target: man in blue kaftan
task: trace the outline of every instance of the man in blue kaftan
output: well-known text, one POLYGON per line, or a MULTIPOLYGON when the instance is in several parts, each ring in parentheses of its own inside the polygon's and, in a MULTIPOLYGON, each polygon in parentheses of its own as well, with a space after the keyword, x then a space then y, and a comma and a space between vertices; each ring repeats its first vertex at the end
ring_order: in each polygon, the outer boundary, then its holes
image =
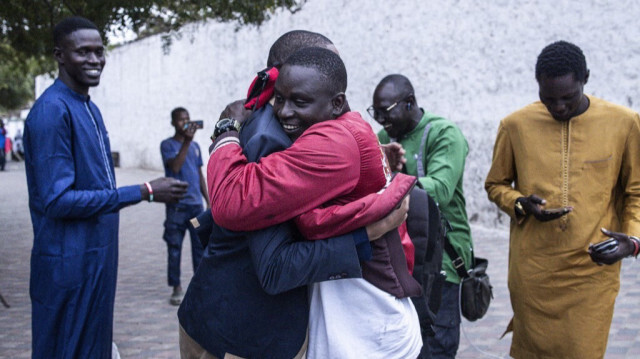
POLYGON ((30 294, 32 302, 32 358, 111 358, 112 328, 118 257, 118 212, 121 208, 141 201, 176 202, 185 194, 186 184, 174 179, 162 178, 143 184, 117 188, 108 135, 99 110, 88 96, 88 88, 98 85, 105 60, 102 39, 96 26, 87 19, 75 17, 62 20, 54 30, 54 55, 59 67, 59 76, 34 104, 25 123, 24 144, 30 210, 34 233, 34 243, 31 259, 30 294))

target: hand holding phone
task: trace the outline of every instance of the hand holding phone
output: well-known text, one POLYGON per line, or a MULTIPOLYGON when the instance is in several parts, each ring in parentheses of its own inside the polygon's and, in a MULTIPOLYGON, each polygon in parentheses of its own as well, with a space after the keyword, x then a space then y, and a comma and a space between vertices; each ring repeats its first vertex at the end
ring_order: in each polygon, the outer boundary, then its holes
POLYGON ((600 265, 604 264, 609 265, 613 264, 629 256, 634 256, 638 254, 638 248, 640 248, 640 240, 637 240, 633 237, 623 233, 614 232, 601 228, 602 233, 609 238, 601 242, 589 245, 588 252, 591 257, 592 261, 600 265))

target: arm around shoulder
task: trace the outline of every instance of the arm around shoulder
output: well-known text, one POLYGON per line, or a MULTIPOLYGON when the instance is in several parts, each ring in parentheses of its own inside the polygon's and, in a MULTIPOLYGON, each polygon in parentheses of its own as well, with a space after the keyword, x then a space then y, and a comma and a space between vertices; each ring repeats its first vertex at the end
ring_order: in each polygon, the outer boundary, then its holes
POLYGON ((349 234, 324 240, 312 241, 302 241, 296 240, 295 231, 291 223, 281 223, 281 224, 248 234, 249 238, 249 246, 258 278, 265 291, 272 295, 278 294, 298 287, 332 279, 343 278, 358 278, 362 276, 354 238, 349 234))
POLYGON ((213 214, 216 222, 231 230, 256 230, 286 221, 323 204, 328 201, 352 190, 359 176, 359 167, 353 165, 353 158, 358 158, 358 146, 353 138, 343 140, 326 128, 321 131, 308 130, 289 148, 262 158, 259 163, 248 163, 239 146, 231 145, 217 148, 210 158, 207 173, 207 178, 213 214))

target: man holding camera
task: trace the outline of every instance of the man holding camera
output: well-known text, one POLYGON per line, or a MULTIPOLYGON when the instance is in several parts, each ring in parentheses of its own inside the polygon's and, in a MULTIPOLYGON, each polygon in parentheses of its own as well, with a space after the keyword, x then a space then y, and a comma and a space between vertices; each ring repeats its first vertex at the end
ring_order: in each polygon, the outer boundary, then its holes
POLYGON ((186 196, 176 204, 166 204, 166 219, 164 225, 165 229, 163 238, 167 244, 168 254, 168 285, 174 288, 169 301, 173 305, 180 305, 184 294, 180 282, 181 248, 186 230, 189 229, 191 241, 193 271, 195 271, 202 257, 203 249, 194 229, 188 227, 189 220, 203 212, 202 195, 208 204, 208 198, 206 186, 201 168, 203 163, 199 146, 193 139, 196 130, 203 127, 201 121, 190 121, 189 113, 185 108, 177 107, 171 113, 171 123, 175 129, 175 134, 161 142, 161 151, 166 177, 175 178, 189 184, 186 196))

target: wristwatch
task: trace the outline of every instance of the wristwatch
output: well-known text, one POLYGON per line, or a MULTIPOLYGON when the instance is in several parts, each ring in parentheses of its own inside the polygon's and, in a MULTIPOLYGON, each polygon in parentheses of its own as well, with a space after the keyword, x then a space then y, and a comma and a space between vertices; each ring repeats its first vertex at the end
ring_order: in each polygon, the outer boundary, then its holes
POLYGON ((216 138, 222 134, 229 131, 239 131, 240 127, 240 123, 232 118, 223 118, 218 121, 215 126, 214 131, 211 137, 212 141, 215 141, 216 138))
POLYGON ((522 205, 520 201, 521 198, 518 198, 515 202, 515 211, 518 216, 526 216, 526 214, 527 214, 522 205))

